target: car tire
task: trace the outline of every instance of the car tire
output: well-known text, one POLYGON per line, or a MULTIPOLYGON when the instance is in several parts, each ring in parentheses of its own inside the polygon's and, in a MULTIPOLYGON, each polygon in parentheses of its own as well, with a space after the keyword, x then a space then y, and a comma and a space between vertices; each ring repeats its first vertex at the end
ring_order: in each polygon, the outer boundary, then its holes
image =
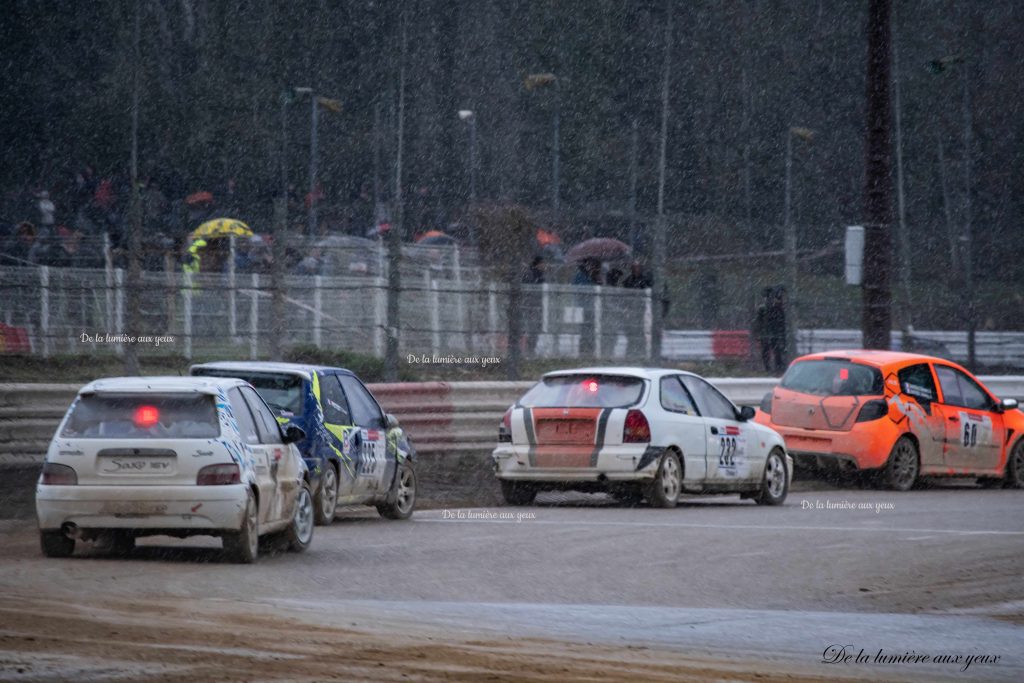
POLYGON ((646 487, 645 497, 651 506, 661 508, 671 508, 677 506, 682 490, 683 472, 679 457, 674 451, 669 450, 662 457, 656 474, 652 482, 646 487))
POLYGON ((417 494, 417 480, 414 468, 407 462, 402 462, 398 465, 393 492, 389 495, 388 502, 376 505, 379 515, 387 519, 398 520, 408 519, 413 513, 417 494))
POLYGON ((527 482, 523 482, 508 480, 500 480, 501 491, 506 504, 516 506, 523 506, 531 504, 535 500, 538 490, 535 484, 527 482))
POLYGON ((75 545, 75 539, 69 537, 60 531, 41 531, 40 536, 41 550, 46 557, 57 558, 63 558, 70 557, 73 553, 75 545))
POLYGON ((255 562, 258 556, 259 544, 258 521, 258 507, 253 494, 250 490, 247 494, 247 501, 241 529, 236 532, 225 533, 223 537, 224 554, 229 561, 241 564, 249 564, 255 562))
POLYGON ((896 442, 893 447, 888 460, 882 471, 882 480, 886 488, 898 491, 907 491, 913 488, 918 479, 919 471, 919 457, 918 450, 912 439, 906 436, 901 436, 896 442))
POLYGON ((764 505, 779 505, 783 504, 788 494, 789 482, 789 474, 786 468, 786 459, 784 453, 778 448, 773 448, 766 460, 760 491, 754 499, 757 504, 764 505))
POLYGON ((292 522, 285 533, 288 550, 292 552, 303 552, 308 548, 312 541, 315 523, 314 501, 308 484, 303 483, 298 492, 293 511, 292 522))
POLYGON ((1020 489, 1024 488, 1024 438, 1020 438, 1011 450, 1006 469, 1006 486, 1010 488, 1015 488, 1020 489))
POLYGON ((339 481, 338 470, 332 462, 326 462, 317 492, 313 500, 315 516, 315 523, 322 526, 331 524, 335 517, 339 487, 339 481))

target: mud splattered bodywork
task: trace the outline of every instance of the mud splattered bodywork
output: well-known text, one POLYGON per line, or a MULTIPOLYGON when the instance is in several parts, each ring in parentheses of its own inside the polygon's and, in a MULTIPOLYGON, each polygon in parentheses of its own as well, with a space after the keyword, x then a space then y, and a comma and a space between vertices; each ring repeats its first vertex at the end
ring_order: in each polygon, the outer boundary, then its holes
POLYGON ((284 429, 292 423, 302 429, 306 436, 296 444, 309 469, 313 491, 320 489, 330 467, 337 478, 337 503, 377 505, 386 501, 395 483, 400 463, 415 460, 415 450, 403 429, 389 421, 373 397, 353 373, 341 368, 285 363, 255 362, 218 362, 192 366, 192 375, 240 377, 253 384, 275 410, 277 419, 284 429), (271 387, 276 382, 279 387, 288 378, 292 391, 287 408, 275 402, 271 387))

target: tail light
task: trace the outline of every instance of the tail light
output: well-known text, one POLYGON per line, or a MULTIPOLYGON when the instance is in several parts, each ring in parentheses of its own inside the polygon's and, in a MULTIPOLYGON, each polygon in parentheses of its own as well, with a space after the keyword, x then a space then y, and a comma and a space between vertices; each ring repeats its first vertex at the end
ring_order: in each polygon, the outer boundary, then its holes
POLYGON ((209 465, 202 468, 198 471, 196 484, 201 486, 206 485, 228 485, 240 483, 240 471, 238 465, 234 463, 228 464, 209 465))
POLYGON ((857 417, 856 422, 866 422, 880 419, 888 414, 888 405, 884 399, 874 399, 864 403, 857 417))
POLYGON ((43 467, 40 479, 40 484, 51 485, 77 485, 77 475, 74 469, 69 466, 54 463, 46 462, 43 467))
POLYGON ((642 411, 633 409, 626 414, 623 435, 623 443, 645 443, 651 441, 651 435, 649 423, 642 411))
POLYGON ((760 403, 759 409, 764 413, 768 415, 772 414, 771 413, 772 407, 773 391, 769 391, 769 392, 765 394, 760 403))
POLYGON ((511 430, 511 416, 513 408, 511 406, 504 414, 504 415, 499 426, 498 435, 498 443, 511 443, 512 439, 511 430))

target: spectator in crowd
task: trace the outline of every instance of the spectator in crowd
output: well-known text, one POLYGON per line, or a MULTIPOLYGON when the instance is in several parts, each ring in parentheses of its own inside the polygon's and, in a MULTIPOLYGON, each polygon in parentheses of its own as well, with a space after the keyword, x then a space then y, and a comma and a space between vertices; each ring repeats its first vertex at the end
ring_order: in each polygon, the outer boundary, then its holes
POLYGON ((597 259, 589 258, 581 260, 577 267, 577 270, 572 281, 573 285, 596 285, 600 284, 601 263, 597 259))
MULTIPOLYGON (((626 352, 628 357, 640 357, 646 355, 646 348, 645 321, 646 316, 645 307, 638 307, 629 310, 627 325, 627 348, 626 352)), ((653 287, 652 281, 644 271, 643 262, 639 259, 634 259, 630 266, 630 272, 621 283, 623 288, 645 290, 653 287)))
MULTIPOLYGON (((521 314, 525 351, 531 355, 535 352, 538 331, 540 327, 542 315, 542 294, 532 288, 526 288, 523 293, 521 314)), ((537 255, 532 260, 522 279, 523 285, 543 285, 546 280, 546 264, 543 256, 537 255)))
POLYGON ((785 287, 766 287, 763 292, 764 300, 757 310, 755 321, 754 332, 759 341, 763 365, 766 372, 780 373, 784 370, 787 352, 785 305, 785 287))
POLYGON ((623 288, 646 289, 650 288, 654 285, 651 280, 644 271, 642 261, 636 258, 631 264, 630 269, 630 273, 622 283, 623 288))
POLYGON ((26 221, 17 225, 13 235, 8 238, 7 242, 4 246, 3 253, 6 257, 4 261, 6 266, 22 266, 38 264, 40 260, 40 254, 41 248, 36 229, 32 223, 26 221))

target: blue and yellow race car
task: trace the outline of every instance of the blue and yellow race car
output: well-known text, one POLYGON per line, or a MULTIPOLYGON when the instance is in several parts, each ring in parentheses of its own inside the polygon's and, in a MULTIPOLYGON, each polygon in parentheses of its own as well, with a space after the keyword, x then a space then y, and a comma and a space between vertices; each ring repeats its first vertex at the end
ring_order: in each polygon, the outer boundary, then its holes
POLYGON ((318 524, 329 524, 334 518, 337 505, 374 505, 384 518, 405 519, 412 515, 416 499, 415 450, 395 417, 385 413, 363 383, 351 372, 343 368, 276 362, 225 361, 192 365, 191 375, 241 378, 252 384, 282 424, 297 424, 307 436, 296 444, 307 464, 314 493, 315 518, 318 524))

